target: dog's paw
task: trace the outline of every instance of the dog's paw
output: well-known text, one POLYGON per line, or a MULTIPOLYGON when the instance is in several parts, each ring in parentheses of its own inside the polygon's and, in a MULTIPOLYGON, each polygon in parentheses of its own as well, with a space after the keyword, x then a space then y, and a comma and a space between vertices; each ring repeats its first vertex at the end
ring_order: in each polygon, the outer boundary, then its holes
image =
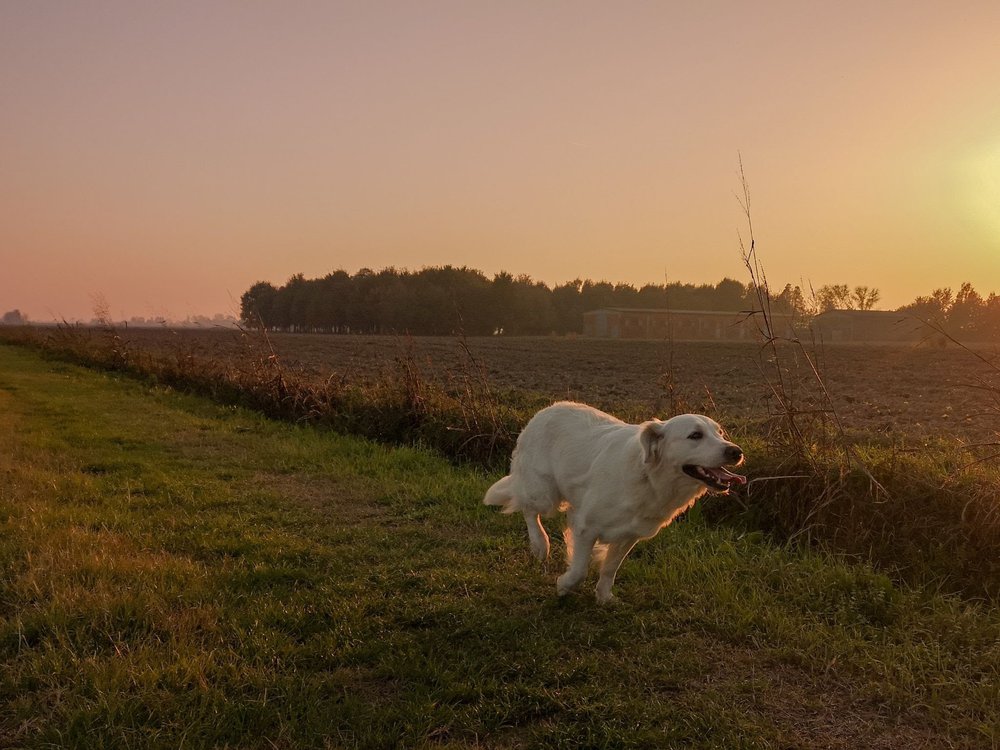
POLYGON ((608 592, 604 592, 599 589, 596 592, 596 600, 599 605, 608 605, 616 603, 618 600, 616 596, 608 590, 608 592))
POLYGON ((572 592, 575 587, 576 583, 569 580, 565 573, 557 578, 556 584, 557 594, 559 596, 564 596, 572 592))
POLYGON ((549 545, 547 542, 537 543, 531 542, 531 550, 534 557, 540 561, 543 562, 549 557, 549 545))

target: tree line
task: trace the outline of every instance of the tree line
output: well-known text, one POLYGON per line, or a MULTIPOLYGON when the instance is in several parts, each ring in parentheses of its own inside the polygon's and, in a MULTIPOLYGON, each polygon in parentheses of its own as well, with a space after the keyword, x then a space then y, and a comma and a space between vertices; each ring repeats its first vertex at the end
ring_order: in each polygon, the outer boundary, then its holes
POLYGON ((298 273, 279 287, 267 282, 254 283, 241 297, 240 311, 243 322, 272 330, 347 333, 402 333, 444 335, 460 331, 468 335, 521 335, 582 333, 584 311, 608 307, 657 308, 741 311, 753 301, 745 285, 733 279, 702 285, 675 283, 643 286, 576 280, 552 287, 526 276, 500 272, 490 278, 475 268, 444 266, 412 271, 389 268, 378 271, 362 269, 352 276, 342 270, 311 280, 298 273))
MULTIPOLYGON (((445 335, 460 332, 470 335, 536 335, 582 333, 584 311, 610 307, 677 310, 750 311, 760 307, 755 287, 727 277, 716 284, 672 283, 637 285, 577 279, 551 287, 528 276, 501 272, 490 278, 481 271, 466 267, 440 266, 413 271, 388 268, 377 271, 365 268, 352 275, 342 269, 313 280, 296 273, 279 287, 263 280, 252 285, 241 297, 240 312, 243 323, 277 331, 435 335, 445 335)), ((942 326, 947 332, 974 338, 1000 337, 1000 298, 995 293, 983 298, 967 283, 956 293, 943 288, 898 310, 942 326)), ((768 294, 771 312, 795 314, 805 322, 816 314, 833 309, 873 310, 881 297, 878 289, 866 286, 828 285, 806 292, 799 286, 789 284, 768 294)))

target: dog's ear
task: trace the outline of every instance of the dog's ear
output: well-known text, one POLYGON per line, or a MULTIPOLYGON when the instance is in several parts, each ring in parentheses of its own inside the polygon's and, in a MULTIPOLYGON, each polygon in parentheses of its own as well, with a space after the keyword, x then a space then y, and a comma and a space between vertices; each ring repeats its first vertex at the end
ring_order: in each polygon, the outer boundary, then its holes
POLYGON ((643 451, 643 460, 645 465, 649 466, 654 465, 659 461, 663 436, 660 430, 660 423, 654 421, 649 423, 642 428, 640 435, 640 441, 643 451))

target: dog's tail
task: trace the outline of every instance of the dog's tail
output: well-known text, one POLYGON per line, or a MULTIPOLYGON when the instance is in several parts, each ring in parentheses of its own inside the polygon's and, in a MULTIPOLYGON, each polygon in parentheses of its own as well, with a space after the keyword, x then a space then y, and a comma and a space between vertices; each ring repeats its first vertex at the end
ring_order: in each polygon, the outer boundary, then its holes
POLYGON ((512 477, 508 475, 499 480, 490 487, 486 493, 483 501, 485 505, 502 506, 502 513, 512 513, 519 510, 519 504, 511 492, 512 477))

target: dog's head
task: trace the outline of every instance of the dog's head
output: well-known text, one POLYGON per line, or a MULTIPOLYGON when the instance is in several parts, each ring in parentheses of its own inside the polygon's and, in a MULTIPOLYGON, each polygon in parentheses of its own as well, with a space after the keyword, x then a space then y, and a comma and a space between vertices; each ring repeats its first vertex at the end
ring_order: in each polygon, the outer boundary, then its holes
POLYGON ((677 416, 663 422, 654 420, 645 424, 640 433, 644 463, 649 471, 679 471, 700 482, 715 492, 726 493, 733 484, 746 484, 746 477, 727 470, 726 466, 737 466, 743 463, 744 455, 740 447, 726 439, 719 424, 704 415, 686 414, 677 416))

